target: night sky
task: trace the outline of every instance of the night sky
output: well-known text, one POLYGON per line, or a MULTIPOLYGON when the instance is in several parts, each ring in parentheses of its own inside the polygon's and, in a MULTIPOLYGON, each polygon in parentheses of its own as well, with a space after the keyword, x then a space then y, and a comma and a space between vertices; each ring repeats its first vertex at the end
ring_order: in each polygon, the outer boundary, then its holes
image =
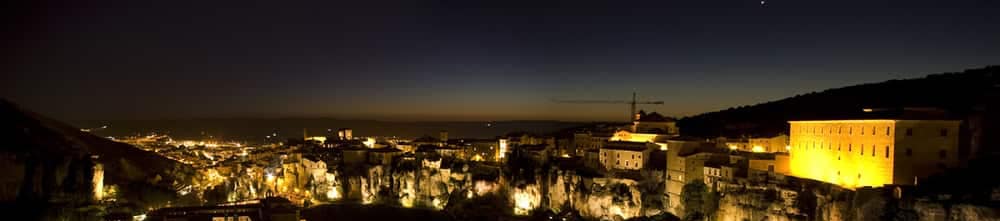
POLYGON ((775 0, 762 3, 756 0, 627 1, 493 1, 473 4, 468 1, 386 1, 340 2, 162 1, 109 0, 56 2, 32 1, 8 14, 14 24, 4 41, 6 58, 0 88, 3 97, 57 119, 149 119, 219 117, 324 117, 403 120, 501 120, 524 119, 583 120, 623 120, 627 114, 627 105, 552 103, 552 99, 628 99, 635 90, 642 99, 663 100, 665 105, 642 107, 677 117, 767 101, 830 88, 1000 64, 1000 5, 995 1, 877 1, 775 0))

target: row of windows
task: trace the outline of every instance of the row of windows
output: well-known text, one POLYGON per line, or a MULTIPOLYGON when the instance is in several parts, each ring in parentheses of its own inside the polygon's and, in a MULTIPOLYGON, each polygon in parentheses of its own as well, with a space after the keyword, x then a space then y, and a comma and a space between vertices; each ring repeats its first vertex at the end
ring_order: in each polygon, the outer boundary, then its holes
MULTIPOLYGON (((633 155, 635 154, 631 155, 632 160, 637 158, 637 155, 633 155)), ((616 157, 618 158, 622 157, 619 155, 621 155, 620 153, 616 153, 616 157)), ((602 154, 606 157, 607 157, 607 152, 603 152, 602 154)), ((638 159, 641 159, 641 155, 638 155, 638 159)))
MULTIPOLYGON (((818 146, 814 143, 808 147, 800 146, 797 148, 801 150, 808 149, 816 150, 814 149, 823 149, 823 143, 818 146)), ((945 159, 947 156, 947 150, 939 150, 938 155, 940 159, 945 159)), ((890 146, 885 146, 883 153, 887 160, 890 156, 890 146)), ((865 149, 862 144, 857 146, 860 151, 860 155, 863 156, 865 155, 865 149)), ((872 157, 876 156, 876 147, 873 143, 870 153, 872 157)), ((908 147, 905 151, 905 156, 912 156, 912 149, 908 147)), ((853 152, 853 144, 848 144, 847 148, 847 152, 853 152)), ((826 149, 828 150, 832 150, 832 145, 827 142, 826 149)), ((837 151, 842 151, 841 145, 837 144, 837 151)), ((840 158, 838 155, 838 161, 840 158)))
MULTIPOLYGON (((627 167, 631 165, 638 166, 639 166, 639 162, 633 163, 635 164, 630 164, 630 163, 627 159, 625 162, 625 166, 627 167)), ((621 164, 620 160, 616 160, 616 165, 621 165, 621 164)))
MULTIPOLYGON (((833 127, 817 127, 800 127, 799 132, 814 134, 821 134, 825 133, 832 134, 844 134, 846 131, 846 134, 854 134, 854 127, 849 126, 845 129, 843 126, 833 127)), ((870 130, 869 129, 871 135, 876 135, 878 130, 877 126, 872 126, 870 130)), ((859 127, 859 135, 863 135, 866 134, 866 127, 859 127)), ((885 127, 885 135, 891 135, 891 127, 885 127)))
MULTIPOLYGON (((804 133, 817 134, 845 134, 845 130, 848 135, 854 135, 854 127, 849 126, 845 129, 842 125, 838 127, 800 127, 798 132, 804 133)), ((869 134, 876 135, 878 131, 882 131, 877 127, 873 125, 867 134, 866 131, 866 127, 859 127, 859 135, 869 134)), ((905 132, 905 136, 913 136, 914 128, 907 128, 905 132)), ((948 136, 948 129, 939 129, 939 136, 948 136)), ((891 127, 885 127, 885 136, 891 136, 891 127)))
MULTIPOLYGON (((811 150, 822 149, 833 150, 833 145, 830 143, 819 143, 818 145, 814 141, 807 146, 803 145, 798 147, 798 149, 803 150, 807 149, 811 150)), ((888 159, 890 156, 890 146, 884 146, 884 157, 888 159)), ((865 150, 864 145, 858 145, 857 148, 859 151, 860 155, 865 156, 865 150)), ((872 157, 876 156, 876 144, 872 144, 870 153, 872 157)), ((853 144, 847 144, 847 152, 853 152, 854 146, 853 144)), ((837 152, 842 151, 842 145, 838 143, 837 148, 837 152)))

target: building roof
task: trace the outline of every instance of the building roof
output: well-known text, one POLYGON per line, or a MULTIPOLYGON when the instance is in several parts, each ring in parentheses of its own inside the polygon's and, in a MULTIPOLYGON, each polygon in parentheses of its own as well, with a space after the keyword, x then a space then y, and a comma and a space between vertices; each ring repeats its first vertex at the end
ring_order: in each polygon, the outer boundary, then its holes
POLYGON ((705 145, 701 145, 697 147, 684 147, 678 151, 678 156, 684 157, 701 153, 709 153, 726 154, 730 151, 728 149, 718 148, 713 146, 705 145))
POLYGON ((636 151, 643 151, 649 148, 647 146, 648 143, 633 142, 623 141, 610 141, 602 148, 605 149, 621 150, 636 151))
POLYGON ((439 148, 438 147, 438 146, 423 144, 425 145, 420 145, 416 148, 416 152, 432 152, 439 148))

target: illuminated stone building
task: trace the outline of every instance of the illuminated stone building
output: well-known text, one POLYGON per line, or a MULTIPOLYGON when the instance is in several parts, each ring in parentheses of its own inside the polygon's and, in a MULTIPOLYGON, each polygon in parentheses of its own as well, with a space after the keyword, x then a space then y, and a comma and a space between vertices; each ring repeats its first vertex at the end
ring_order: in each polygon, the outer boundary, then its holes
POLYGON ((928 176, 958 164, 958 137, 960 121, 954 120, 909 120, 875 119, 873 120, 838 120, 790 121, 790 145, 790 174, 794 176, 818 180, 851 188, 867 186, 877 187, 889 184, 918 184, 920 178, 928 176))
POLYGON ((760 137, 752 138, 748 139, 751 149, 748 151, 756 152, 773 153, 788 152, 789 147, 789 136, 784 134, 780 134, 772 137, 760 137))
POLYGON ((683 215, 679 208, 681 201, 681 194, 683 186, 688 183, 695 182, 704 182, 705 169, 704 168, 706 162, 722 162, 729 161, 729 157, 727 154, 727 149, 717 147, 716 143, 697 138, 683 137, 676 137, 667 140, 666 172, 667 174, 666 189, 668 200, 668 211, 678 215, 683 215))
POLYGON ((787 152, 789 147, 788 144, 789 140, 789 136, 782 134, 774 136, 743 138, 720 138, 721 143, 729 149, 738 151, 762 153, 776 153, 787 152))
POLYGON ((613 132, 595 131, 582 131, 574 133, 572 142, 575 149, 575 154, 580 155, 592 150, 596 151, 603 147, 605 142, 609 140, 613 136, 613 132))
POLYGON ((447 143, 439 139, 441 138, 437 138, 429 136, 424 136, 415 139, 411 141, 411 145, 419 147, 420 146, 424 145, 443 146, 447 143))
POLYGON ((667 145, 665 140, 675 136, 663 134, 647 133, 638 133, 632 132, 625 130, 619 130, 608 140, 611 141, 636 142, 639 143, 648 143, 655 144, 658 148, 662 150, 666 150, 667 145))
POLYGON ((498 147, 499 143, 497 139, 463 139, 458 141, 455 145, 461 147, 466 152, 467 160, 474 161, 495 161, 499 160, 499 155, 500 151, 498 147))
POLYGON ((649 155, 652 150, 660 147, 654 144, 643 142, 612 141, 607 143, 599 152, 599 160, 605 169, 610 170, 614 169, 621 170, 640 170, 647 166, 646 164, 649 159, 649 155))
POLYGON ((349 140, 353 139, 353 133, 352 129, 348 128, 340 128, 339 130, 338 128, 337 138, 340 140, 349 140))

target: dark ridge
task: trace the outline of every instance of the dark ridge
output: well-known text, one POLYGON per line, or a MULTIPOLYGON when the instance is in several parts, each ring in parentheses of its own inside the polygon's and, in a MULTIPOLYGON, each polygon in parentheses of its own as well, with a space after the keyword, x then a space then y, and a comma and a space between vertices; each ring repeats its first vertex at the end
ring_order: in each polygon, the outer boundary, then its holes
POLYGON ((965 120, 988 114, 985 107, 996 107, 995 103, 1000 99, 998 95, 1000 66, 988 66, 983 68, 966 70, 962 72, 934 74, 922 78, 897 80, 851 86, 804 94, 779 100, 748 106, 742 106, 683 118, 677 123, 684 135, 703 137, 712 137, 771 136, 788 132, 788 120, 852 118, 859 117, 863 108, 879 108, 900 109, 904 108, 937 109, 947 112, 953 118, 965 120))

